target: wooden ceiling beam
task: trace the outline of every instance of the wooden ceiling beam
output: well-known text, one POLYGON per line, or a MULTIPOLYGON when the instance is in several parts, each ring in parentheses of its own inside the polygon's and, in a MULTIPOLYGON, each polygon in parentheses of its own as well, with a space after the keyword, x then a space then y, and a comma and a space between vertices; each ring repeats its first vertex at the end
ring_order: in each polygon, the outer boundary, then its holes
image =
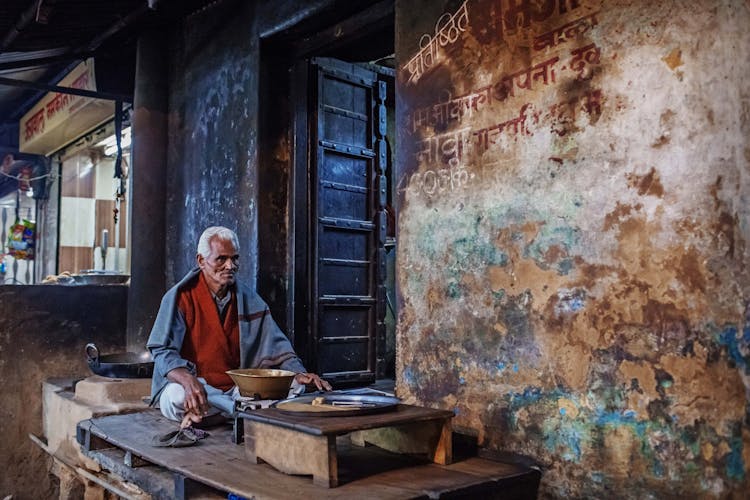
POLYGON ((36 82, 0 77, 0 85, 3 85, 34 89, 47 92, 55 92, 93 98, 110 100, 115 101, 132 102, 132 96, 123 95, 104 92, 52 85, 36 82))

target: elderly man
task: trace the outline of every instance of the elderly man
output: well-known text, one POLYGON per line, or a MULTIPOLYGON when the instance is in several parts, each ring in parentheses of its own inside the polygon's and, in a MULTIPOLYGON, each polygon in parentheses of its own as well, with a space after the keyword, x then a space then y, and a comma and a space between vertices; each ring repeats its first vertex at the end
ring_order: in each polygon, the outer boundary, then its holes
POLYGON ((307 373, 288 340, 273 320, 266 304, 253 290, 236 280, 239 261, 239 245, 237 235, 225 227, 214 226, 206 229, 199 239, 197 250, 197 266, 165 294, 147 344, 155 362, 152 384, 152 405, 158 401, 162 413, 168 418, 182 422, 182 426, 200 422, 212 407, 231 414, 233 408, 233 382, 225 371, 236 368, 254 368, 277 367, 297 373, 295 380, 298 384, 314 383, 318 389, 330 390, 331 386, 315 374, 307 373))

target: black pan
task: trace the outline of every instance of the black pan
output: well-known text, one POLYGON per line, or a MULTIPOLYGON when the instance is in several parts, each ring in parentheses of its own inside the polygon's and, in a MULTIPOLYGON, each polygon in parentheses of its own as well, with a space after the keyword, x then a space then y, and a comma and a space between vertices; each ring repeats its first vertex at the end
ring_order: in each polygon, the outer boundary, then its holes
POLYGON ((151 357, 150 353, 146 352, 140 354, 131 352, 112 354, 100 356, 98 349, 92 342, 85 346, 85 351, 89 367, 94 374, 106 377, 115 378, 150 378, 153 373, 154 364, 151 357))

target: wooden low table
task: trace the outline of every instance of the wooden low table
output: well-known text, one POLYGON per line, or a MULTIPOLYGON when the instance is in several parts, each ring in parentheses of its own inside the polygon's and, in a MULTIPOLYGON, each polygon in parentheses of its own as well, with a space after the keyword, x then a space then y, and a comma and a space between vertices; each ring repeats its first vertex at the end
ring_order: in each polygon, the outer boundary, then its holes
POLYGON ((331 488, 339 485, 337 457, 336 436, 351 434, 352 443, 361 446, 369 443, 392 452, 412 454, 424 454, 435 463, 443 465, 451 464, 452 458, 452 437, 451 422, 453 412, 409 405, 399 404, 392 410, 377 414, 340 417, 294 415, 282 412, 274 407, 241 414, 244 419, 245 452, 248 459, 255 464, 265 462, 284 473, 312 475, 315 484, 331 488))

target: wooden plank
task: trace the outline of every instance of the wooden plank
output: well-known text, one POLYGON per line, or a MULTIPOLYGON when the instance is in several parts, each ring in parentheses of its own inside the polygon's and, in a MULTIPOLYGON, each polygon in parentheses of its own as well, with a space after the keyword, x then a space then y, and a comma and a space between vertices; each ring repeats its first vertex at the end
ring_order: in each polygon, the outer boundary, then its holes
POLYGON ((155 448, 150 445, 150 437, 176 428, 176 424, 163 418, 157 410, 148 410, 141 413, 106 416, 87 421, 92 433, 136 454, 144 459, 160 466, 146 466, 134 469, 125 467, 123 460, 124 451, 114 450, 93 451, 88 455, 102 463, 102 456, 116 452, 120 455, 109 465, 101 464, 106 468, 119 468, 117 473, 150 493, 161 491, 154 498, 174 498, 174 485, 164 485, 165 472, 170 481, 175 472, 222 492, 233 493, 246 498, 324 498, 338 499, 361 498, 388 499, 425 497, 428 491, 430 496, 436 498, 452 492, 457 495, 464 491, 473 491, 477 488, 490 488, 489 492, 484 490, 476 498, 489 497, 508 488, 525 488, 526 496, 512 498, 536 498, 536 491, 533 480, 539 472, 511 465, 476 458, 446 466, 431 464, 407 455, 398 455, 373 447, 359 448, 350 446, 346 437, 340 437, 336 446, 339 487, 330 489, 317 485, 307 476, 286 475, 267 464, 253 465, 245 457, 245 447, 233 444, 231 425, 208 429, 210 435, 196 446, 185 448, 155 448), (152 477, 150 484, 137 479, 145 476, 152 477))
POLYGON ((433 462, 443 465, 447 465, 451 464, 453 459, 452 442, 452 424, 451 419, 447 419, 442 422, 439 438, 431 457, 433 462))
POLYGON ((144 460, 136 455, 134 455, 131 451, 127 451, 124 455, 124 464, 129 467, 133 468, 140 467, 148 465, 151 465, 150 462, 144 460))
POLYGON ((529 469, 517 464, 500 462, 483 459, 478 459, 474 457, 452 464, 451 469, 479 477, 485 477, 494 475, 503 477, 504 478, 527 474, 529 469))
POLYGON ((450 419, 440 421, 422 422, 353 432, 351 436, 352 443, 362 446, 366 442, 396 453, 419 454, 426 454, 433 462, 445 465, 451 463, 452 457, 452 433, 450 419))
POLYGON ((248 421, 248 425, 244 425, 244 442, 245 456, 250 463, 255 465, 263 463, 263 460, 259 458, 256 452, 256 427, 252 425, 248 421))
POLYGON ((205 498, 219 493, 214 489, 209 487, 199 481, 186 477, 178 473, 174 473, 174 498, 177 500, 184 500, 192 498, 205 498))
POLYGON ((244 424, 246 428, 245 445, 248 450, 247 455, 251 462, 257 463, 261 460, 266 462, 278 470, 287 474, 297 474, 312 475, 314 483, 325 487, 332 488, 338 486, 338 475, 336 441, 335 436, 314 436, 256 421, 249 421, 244 424))
POLYGON ((103 450, 93 451, 87 454, 101 465, 103 469, 110 471, 116 475, 148 492, 156 500, 166 500, 175 498, 173 474, 164 468, 152 465, 134 469, 124 464, 124 453, 121 449, 111 448, 103 450))
POLYGON ((113 446, 103 438, 92 433, 86 420, 76 427, 76 439, 85 451, 90 451, 110 448, 113 446))
POLYGON ((82 422, 82 426, 88 425, 91 433, 100 436, 126 452, 131 452, 152 463, 163 466, 188 478, 197 480, 222 491, 233 491, 226 486, 226 481, 233 476, 243 476, 247 465, 242 447, 231 444, 231 427, 227 426, 210 430, 209 434, 218 433, 220 440, 204 439, 195 446, 184 448, 161 448, 151 446, 151 439, 154 435, 163 434, 177 428, 177 424, 164 418, 158 411, 150 410, 143 412, 125 415, 114 415, 109 418, 105 417, 82 422), (200 450, 200 468, 211 471, 199 476, 192 471, 196 467, 196 450, 200 450))
POLYGON ((242 418, 271 424, 315 435, 324 435, 331 434, 338 435, 356 431, 403 424, 449 419, 453 417, 453 412, 400 404, 394 410, 376 414, 344 417, 327 417, 284 414, 276 408, 268 408, 242 414, 242 418))
POLYGON ((496 462, 490 460, 474 457, 451 466, 451 470, 457 471, 476 477, 476 481, 467 483, 460 487, 460 491, 452 491, 442 490, 440 495, 451 496, 461 496, 467 498, 476 498, 506 500, 524 500, 536 498, 535 493, 538 489, 541 478, 541 471, 534 469, 530 469, 516 464, 496 462), (495 472, 488 477, 487 473, 491 471, 495 472))

